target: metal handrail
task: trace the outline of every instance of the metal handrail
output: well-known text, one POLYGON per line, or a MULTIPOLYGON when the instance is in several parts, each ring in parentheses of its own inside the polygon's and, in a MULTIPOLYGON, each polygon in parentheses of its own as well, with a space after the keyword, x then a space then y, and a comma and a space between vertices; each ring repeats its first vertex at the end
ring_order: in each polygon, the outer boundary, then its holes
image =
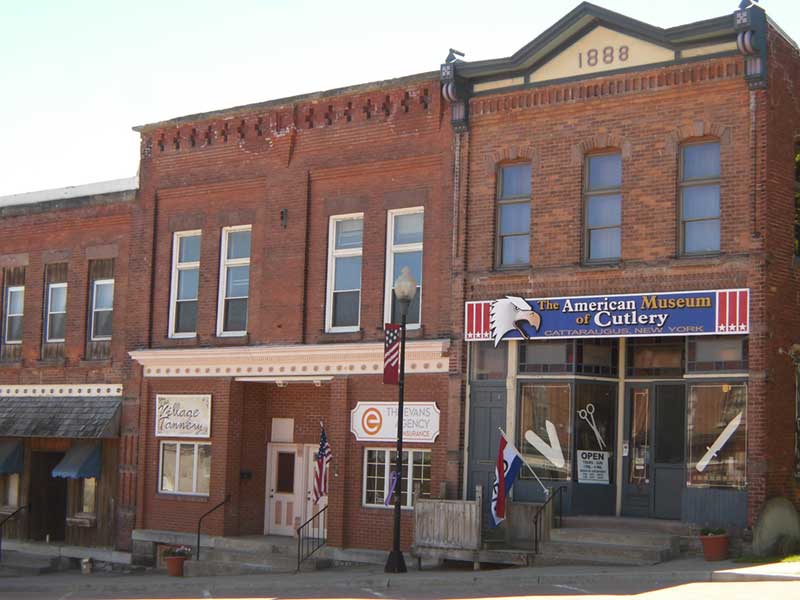
POLYGON ((196 553, 195 560, 200 560, 200 544, 201 524, 204 518, 210 514, 215 511, 228 502, 231 498, 231 494, 227 494, 224 500, 209 510, 205 513, 198 519, 197 530, 197 548, 196 553))
POLYGON ((558 496, 558 505, 557 515, 550 524, 557 528, 561 527, 563 519, 563 501, 562 497, 566 487, 560 486, 561 487, 550 488, 549 493, 544 503, 539 506, 534 516, 534 553, 539 554, 539 549, 540 537, 542 537, 544 525, 543 514, 548 506, 552 504, 555 505, 555 500, 558 496))
POLYGON ((0 522, 0 560, 2 560, 2 535, 3 527, 7 521, 11 519, 23 510, 30 510, 33 504, 29 502, 28 504, 19 507, 13 512, 0 522))
POLYGON ((298 542, 297 565, 296 572, 299 572, 301 564, 315 553, 320 548, 326 544, 326 512, 328 507, 327 505, 319 511, 297 528, 298 542), (311 537, 306 530, 315 531, 318 533, 317 537, 311 537))

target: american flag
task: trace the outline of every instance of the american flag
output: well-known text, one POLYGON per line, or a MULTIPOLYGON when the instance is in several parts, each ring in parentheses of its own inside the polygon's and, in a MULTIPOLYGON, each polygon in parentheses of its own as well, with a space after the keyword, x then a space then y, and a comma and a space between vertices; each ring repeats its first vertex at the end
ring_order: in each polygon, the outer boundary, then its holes
POLYGON ((384 384, 396 385, 399 384, 400 341, 401 326, 396 324, 386 323, 385 328, 384 376, 383 381, 384 384))
POLYGON ((332 458, 332 453, 323 424, 321 423, 320 445, 316 457, 314 476, 313 494, 314 496, 314 504, 317 504, 322 497, 327 495, 328 471, 328 465, 332 458))

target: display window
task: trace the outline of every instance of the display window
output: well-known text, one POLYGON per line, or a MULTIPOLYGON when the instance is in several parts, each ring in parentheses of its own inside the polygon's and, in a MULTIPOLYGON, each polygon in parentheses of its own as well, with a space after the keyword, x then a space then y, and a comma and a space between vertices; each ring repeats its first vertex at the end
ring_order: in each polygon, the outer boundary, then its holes
MULTIPOLYGON (((571 389, 569 384, 531 384, 525 383, 520 386, 521 391, 518 446, 525 459, 541 479, 569 479, 572 471, 572 426, 571 389)), ((525 470, 521 470, 523 478, 528 477, 525 470)))

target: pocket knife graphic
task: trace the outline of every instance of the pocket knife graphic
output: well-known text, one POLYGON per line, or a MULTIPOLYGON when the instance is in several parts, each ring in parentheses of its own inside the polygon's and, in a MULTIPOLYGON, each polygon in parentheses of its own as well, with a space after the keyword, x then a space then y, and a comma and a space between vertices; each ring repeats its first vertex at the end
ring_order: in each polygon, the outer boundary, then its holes
POLYGON ((741 411, 737 416, 732 419, 710 447, 707 447, 707 451, 697 464, 696 468, 698 472, 703 472, 711 461, 728 441, 741 423, 743 413, 741 411))

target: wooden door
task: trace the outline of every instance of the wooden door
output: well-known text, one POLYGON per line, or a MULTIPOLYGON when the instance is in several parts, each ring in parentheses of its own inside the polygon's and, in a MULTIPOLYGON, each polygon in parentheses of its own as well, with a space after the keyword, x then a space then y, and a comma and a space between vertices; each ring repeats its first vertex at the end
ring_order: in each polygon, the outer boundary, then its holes
POLYGON ((294 536, 297 528, 302 522, 303 518, 304 488, 304 477, 302 445, 272 443, 268 444, 267 505, 265 524, 265 534, 294 536))

